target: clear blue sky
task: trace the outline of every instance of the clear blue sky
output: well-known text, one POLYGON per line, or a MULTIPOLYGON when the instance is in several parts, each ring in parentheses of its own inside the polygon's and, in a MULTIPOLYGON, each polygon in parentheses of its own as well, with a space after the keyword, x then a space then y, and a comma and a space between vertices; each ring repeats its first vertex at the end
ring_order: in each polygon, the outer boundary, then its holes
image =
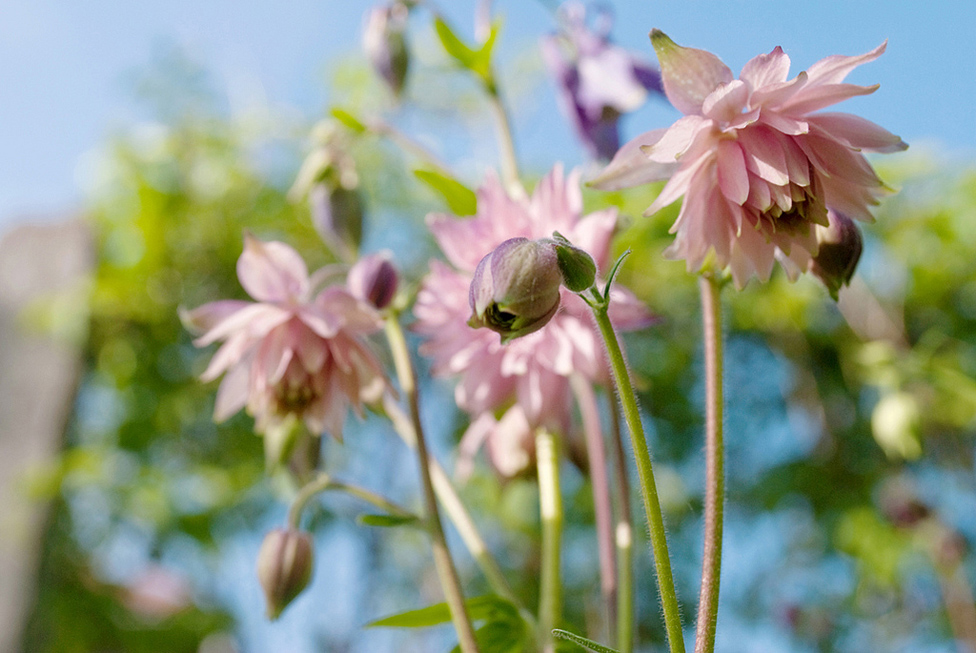
MULTIPOLYGON (((323 82, 325 65, 358 46, 363 13, 372 3, 362 0, 292 0, 288 2, 245 0, 84 0, 0 0, 0 228, 14 220, 77 209, 82 205, 78 170, 83 154, 102 143, 106 135, 136 120, 129 78, 148 63, 159 44, 179 44, 211 71, 221 90, 244 87, 260 88, 271 105, 291 105, 312 119, 333 99, 323 82)), ((976 156, 976 3, 971 0, 937 0, 924 4, 907 0, 617 0, 615 40, 654 59, 646 36, 651 27, 660 27, 679 43, 713 50, 736 71, 749 57, 781 44, 794 61, 794 73, 826 55, 863 53, 888 38, 889 51, 879 60, 855 71, 852 82, 882 84, 874 96, 853 99, 840 107, 876 121, 915 145, 932 140, 973 161, 976 156)), ((505 15, 503 47, 524 49, 552 27, 552 3, 529 0, 496 0, 496 11, 505 15)), ((528 119, 519 125, 526 160, 541 167, 551 165, 554 155, 576 164, 580 156, 567 127, 559 122, 528 119)), ((630 135, 674 120, 675 112, 658 103, 624 125, 630 135)), ((440 0, 460 30, 471 31, 469 17, 475 0, 440 0)))

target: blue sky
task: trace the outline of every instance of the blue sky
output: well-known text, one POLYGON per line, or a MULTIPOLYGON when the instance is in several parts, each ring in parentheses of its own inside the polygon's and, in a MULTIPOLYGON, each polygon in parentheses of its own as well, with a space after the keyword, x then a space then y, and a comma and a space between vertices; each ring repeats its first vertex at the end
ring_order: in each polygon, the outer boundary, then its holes
MULTIPOLYGON (((290 105, 312 120, 333 100, 324 81, 329 63, 357 48, 363 13, 372 3, 364 0, 297 0, 276 3, 252 0, 84 0, 0 0, 0 228, 17 220, 67 212, 84 207, 78 181, 85 154, 103 142, 107 135, 136 121, 138 114, 131 87, 132 74, 148 65, 161 45, 178 44, 211 71, 219 90, 258 89, 271 105, 290 105)), ((889 50, 882 58, 855 71, 850 81, 882 84, 873 96, 852 99, 840 107, 876 121, 916 146, 933 142, 971 161, 976 154, 976 2, 941 0, 926 4, 906 0, 822 0, 814 3, 795 0, 622 0, 615 2, 615 40, 654 59, 646 36, 651 27, 660 27, 678 43, 713 50, 736 71, 752 56, 781 44, 792 59, 794 73, 828 54, 861 54, 888 38, 889 50)), ((517 125, 526 161, 547 168, 556 156, 574 165, 581 157, 567 126, 559 122, 526 118, 517 125)), ((502 47, 529 49, 539 34, 552 29, 552 3, 535 0, 496 0, 496 10, 505 16, 502 47)), ((653 104, 624 125, 629 135, 670 122, 678 115, 667 105, 653 104)), ((440 4, 461 30, 469 32, 473 0, 443 0, 440 4)), ((547 97, 533 113, 546 116, 554 101, 547 97)))

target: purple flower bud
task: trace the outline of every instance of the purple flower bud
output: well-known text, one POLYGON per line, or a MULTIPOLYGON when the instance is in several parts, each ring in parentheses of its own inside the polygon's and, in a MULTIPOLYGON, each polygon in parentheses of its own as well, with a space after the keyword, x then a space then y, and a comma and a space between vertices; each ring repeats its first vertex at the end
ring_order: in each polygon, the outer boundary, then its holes
POLYGON ((854 273, 863 249, 863 241, 860 231, 852 220, 843 214, 830 210, 828 214, 829 225, 825 227, 816 225, 816 233, 819 249, 810 266, 810 271, 823 282, 834 301, 838 299, 838 292, 842 286, 848 285, 854 273))
POLYGON ((376 6, 369 12, 363 40, 364 49, 369 60, 376 73, 385 81, 395 96, 399 97, 405 83, 409 65, 409 54, 406 46, 405 33, 408 11, 408 7, 401 2, 395 2, 384 7, 376 6))
POLYGON ((391 254, 387 251, 367 255, 360 259, 350 270, 347 279, 347 285, 350 291, 354 296, 378 309, 383 309, 390 304, 395 294, 398 284, 398 273, 391 260, 391 254))
POLYGON ((290 602, 302 592, 310 580, 313 563, 313 549, 310 534, 292 529, 274 529, 267 534, 260 548, 257 560, 257 575, 265 594, 267 605, 267 614, 270 619, 276 619, 290 602))
POLYGON ((535 332, 545 326, 559 307, 560 289, 563 279, 553 241, 548 239, 534 240, 520 237, 506 240, 481 260, 476 269, 469 293, 469 303, 473 313, 468 325, 476 328, 486 327, 501 334, 503 342, 535 332))

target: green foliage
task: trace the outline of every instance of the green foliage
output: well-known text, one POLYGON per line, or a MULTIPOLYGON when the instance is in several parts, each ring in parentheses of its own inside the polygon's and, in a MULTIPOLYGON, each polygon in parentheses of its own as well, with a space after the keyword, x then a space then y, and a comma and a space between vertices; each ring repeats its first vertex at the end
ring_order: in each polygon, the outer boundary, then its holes
POLYGON ((619 653, 616 650, 570 632, 554 628, 553 633, 557 638, 573 642, 582 648, 593 651, 595 653, 619 653))
POLYGON ((416 169, 413 173, 418 179, 426 184, 443 198, 451 212, 458 216, 465 216, 474 215, 477 211, 477 198, 474 192, 455 179, 439 172, 421 169, 416 169))
POLYGON ((477 49, 468 45, 459 37, 455 33, 445 21, 438 16, 434 18, 435 31, 446 52, 462 67, 470 71, 480 78, 487 84, 492 84, 491 62, 492 52, 500 27, 497 23, 492 25, 489 36, 477 49))

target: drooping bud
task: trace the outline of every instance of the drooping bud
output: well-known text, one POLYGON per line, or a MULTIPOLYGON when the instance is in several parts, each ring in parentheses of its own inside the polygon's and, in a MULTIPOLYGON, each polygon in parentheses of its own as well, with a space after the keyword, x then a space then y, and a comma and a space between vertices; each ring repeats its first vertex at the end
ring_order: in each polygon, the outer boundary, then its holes
POLYGON ((350 291, 354 296, 378 309, 383 309, 390 304, 395 294, 398 284, 398 273, 391 260, 391 254, 387 250, 362 257, 350 270, 347 279, 347 285, 350 291))
POLYGON ((829 225, 825 227, 819 225, 815 226, 819 249, 811 264, 810 271, 821 280, 834 300, 838 300, 838 292, 842 286, 848 285, 854 273, 863 249, 863 240, 860 232, 853 220, 844 215, 831 210, 828 214, 829 225))
POLYGON ((321 183, 312 188, 309 194, 313 223, 322 240, 340 257, 347 260, 355 259, 362 240, 364 209, 358 189, 325 183, 321 183))
POLYGON ((292 529, 274 529, 267 534, 260 548, 257 560, 257 575, 265 594, 268 618, 274 620, 305 588, 310 580, 313 564, 313 549, 310 534, 292 529))
POLYGON ((582 292, 593 286, 596 276, 596 265, 592 257, 585 251, 575 246, 559 232, 553 232, 558 264, 563 276, 563 281, 567 288, 574 292, 582 292))
POLYGON ((557 311, 560 299, 560 287, 563 281, 554 242, 548 239, 535 240, 520 237, 506 240, 482 259, 476 269, 469 293, 469 303, 473 313, 468 325, 475 328, 486 327, 500 334, 503 342, 532 333, 542 328, 557 311))
POLYGON ((408 8, 403 2, 395 2, 384 7, 376 6, 369 12, 363 40, 364 49, 369 60, 376 73, 385 81, 395 96, 399 97, 404 86, 409 66, 409 55, 406 43, 405 34, 408 12, 408 8))

